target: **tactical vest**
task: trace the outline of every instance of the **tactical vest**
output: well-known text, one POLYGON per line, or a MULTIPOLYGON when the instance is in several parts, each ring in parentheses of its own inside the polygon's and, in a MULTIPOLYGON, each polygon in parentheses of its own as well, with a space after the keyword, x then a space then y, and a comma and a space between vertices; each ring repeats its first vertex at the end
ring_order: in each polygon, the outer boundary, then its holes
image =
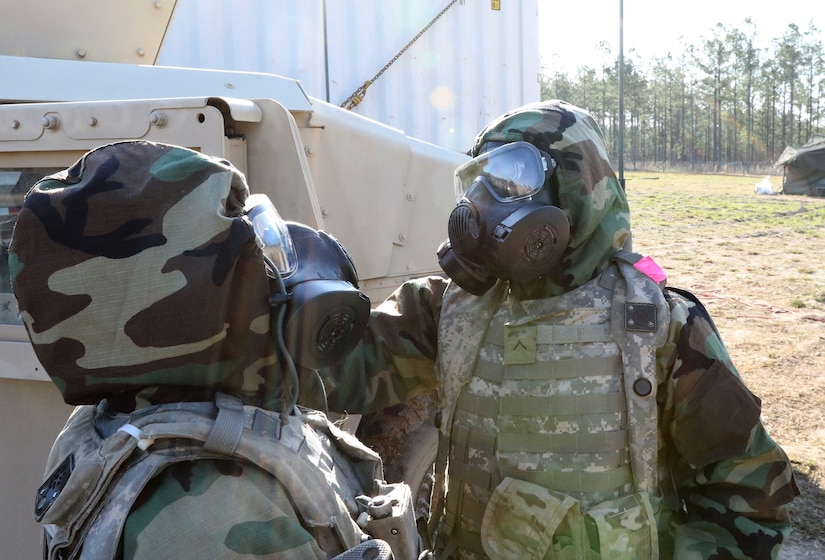
POLYGON ((320 546, 330 556, 354 547, 367 537, 354 520, 358 513, 355 496, 370 495, 377 481, 382 479, 380 459, 374 452, 332 424, 319 411, 291 417, 284 424, 277 413, 241 404, 240 400, 218 393, 215 403, 174 403, 147 407, 128 415, 107 413, 105 401, 96 407, 91 405, 76 407, 54 444, 47 465, 47 479, 38 492, 35 516, 45 529, 44 557, 49 560, 76 558, 87 560, 109 560, 115 555, 128 513, 148 481, 167 467, 178 462, 203 459, 240 458, 256 465, 273 475, 288 491, 303 523, 314 529, 320 546))
POLYGON ((669 310, 660 285, 633 266, 641 257, 621 251, 602 275, 578 289, 556 297, 523 301, 507 298, 503 287, 480 298, 458 291, 446 294, 439 330, 439 366, 443 384, 442 436, 449 437, 449 450, 443 445, 440 454, 449 453, 449 483, 439 540, 444 546, 443 558, 460 549, 463 557, 522 558, 598 558, 607 550, 618 559, 657 558, 658 548, 655 518, 657 475, 656 349, 664 343, 670 322, 669 310))

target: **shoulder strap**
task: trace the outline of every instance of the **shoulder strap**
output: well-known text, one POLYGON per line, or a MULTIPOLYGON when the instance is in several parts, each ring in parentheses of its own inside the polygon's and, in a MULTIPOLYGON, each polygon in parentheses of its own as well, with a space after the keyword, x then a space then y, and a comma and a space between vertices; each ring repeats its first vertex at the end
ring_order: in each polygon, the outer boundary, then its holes
POLYGON ((493 315, 507 292, 507 283, 499 280, 489 292, 481 296, 472 295, 451 282, 444 295, 441 316, 438 327, 438 358, 436 366, 441 380, 439 391, 440 407, 437 423, 439 434, 435 465, 434 480, 431 502, 431 514, 428 528, 431 536, 437 531, 442 517, 446 487, 446 470, 452 419, 457 401, 463 387, 468 383, 473 371, 478 354, 478 350, 485 336, 493 315))
POLYGON ((436 366, 441 380, 440 397, 442 414, 441 425, 442 433, 449 430, 456 400, 473 372, 478 350, 485 336, 492 317, 507 292, 507 283, 499 280, 494 287, 482 296, 474 296, 451 282, 444 295, 438 329, 438 357, 436 366))
MULTIPOLYGON (((119 466, 128 458, 128 468, 112 468, 110 477, 87 468, 90 458, 81 458, 75 465, 75 480, 69 478, 67 487, 92 487, 91 499, 82 499, 75 509, 63 506, 44 517, 50 542, 48 559, 63 557, 86 541, 94 540, 91 556, 84 549, 84 558, 91 560, 108 560, 114 557, 125 521, 122 511, 129 511, 148 481, 175 462, 231 456, 246 460, 269 472, 289 491, 304 523, 316 529, 329 532, 330 542, 337 543, 340 552, 358 544, 365 535, 353 520, 355 496, 369 492, 376 478, 380 478, 380 460, 376 454, 330 425, 321 413, 290 417, 289 425, 280 426, 278 414, 255 407, 244 406, 235 398, 224 395, 218 399, 218 409, 211 403, 179 403, 155 406, 132 417, 104 441, 89 432, 94 407, 86 407, 83 412, 86 425, 75 424, 84 432, 90 447, 101 445, 96 451, 105 463, 114 461, 107 452, 110 441, 119 443, 119 466), (322 439, 335 442, 335 452, 358 457, 361 471, 353 474, 360 488, 352 489, 352 496, 340 496, 322 470, 302 452, 310 448, 315 453, 324 448, 322 439), (317 429, 327 432, 325 438, 318 438, 317 429), (166 447, 174 447, 175 453, 163 453, 166 447), (319 442, 307 444, 306 438, 316 438, 319 442)), ((331 468, 341 469, 340 461, 331 455, 319 459, 331 468)), ((71 436, 74 441, 83 439, 82 433, 71 436)), ((74 429, 60 435, 73 433, 74 429)))
POLYGON ((94 426, 95 406, 85 405, 75 408, 52 447, 47 463, 47 477, 37 492, 35 519, 46 526, 45 543, 49 550, 43 552, 46 558, 72 557, 79 544, 83 539, 84 529, 97 512, 105 491, 136 447, 137 442, 127 433, 119 432, 104 440, 96 432, 94 426))
POLYGON ((657 465, 658 435, 658 410, 656 395, 658 384, 656 362, 656 351, 666 340, 670 322, 670 307, 665 299, 659 281, 634 265, 640 261, 620 253, 614 261, 619 273, 615 279, 611 317, 611 336, 621 350, 624 374, 623 378, 628 410, 629 435, 631 450, 631 466, 637 490, 653 493, 658 483, 657 465))

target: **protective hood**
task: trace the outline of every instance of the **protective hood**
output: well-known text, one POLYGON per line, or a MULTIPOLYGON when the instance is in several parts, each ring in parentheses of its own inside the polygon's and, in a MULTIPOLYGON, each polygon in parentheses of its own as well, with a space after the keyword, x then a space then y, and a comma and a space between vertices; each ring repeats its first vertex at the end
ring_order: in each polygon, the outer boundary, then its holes
POLYGON ((519 141, 526 141, 552 156, 558 166, 545 188, 550 190, 550 199, 566 212, 571 228, 570 238, 559 269, 528 284, 511 283, 511 289, 518 298, 529 299, 562 294, 586 283, 605 269, 611 256, 619 249, 630 250, 631 243, 629 210, 627 200, 609 160, 602 132, 593 117, 582 109, 563 101, 553 100, 527 105, 503 115, 489 124, 474 140, 470 153, 474 157, 493 146, 519 141))
POLYGON ((130 140, 103 146, 86 154, 71 167, 36 184, 27 195, 15 228, 8 255, 14 290, 36 355, 68 404, 94 403, 105 397, 122 410, 162 402, 209 400, 216 389, 242 395, 247 403, 274 408, 279 402, 280 379, 270 327, 269 281, 251 223, 242 213, 249 190, 243 175, 228 162, 175 146, 130 140))

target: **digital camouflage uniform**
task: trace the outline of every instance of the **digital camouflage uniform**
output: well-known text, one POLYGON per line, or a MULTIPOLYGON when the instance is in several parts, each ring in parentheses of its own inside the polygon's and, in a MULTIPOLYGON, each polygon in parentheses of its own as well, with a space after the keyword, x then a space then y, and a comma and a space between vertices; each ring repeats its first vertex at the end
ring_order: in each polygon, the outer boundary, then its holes
MULTIPOLYGON (((249 191, 243 175, 225 161, 179 147, 136 141, 106 145, 90 152, 69 169, 38 182, 28 194, 16 224, 9 258, 16 298, 36 354, 68 404, 80 405, 55 443, 47 469, 68 478, 68 485, 55 503, 38 503, 50 538, 81 529, 72 525, 92 495, 105 489, 101 482, 116 451, 133 464, 147 465, 154 457, 188 458, 165 469, 141 493, 138 481, 100 502, 108 508, 101 522, 120 526, 128 514, 117 556, 129 559, 186 558, 325 558, 357 544, 363 535, 353 523, 355 490, 342 481, 339 498, 336 477, 347 469, 330 442, 345 437, 301 418, 281 416, 283 378, 271 330, 270 284, 252 226, 241 214, 249 191), (169 436, 180 427, 205 437, 213 423, 216 393, 234 395, 248 457, 258 454, 264 436, 274 439, 285 458, 266 469, 257 464, 226 455, 219 441, 204 461, 200 443, 169 436), (146 414, 176 403, 193 403, 186 424, 175 423, 182 412, 173 410, 167 425, 146 414), (71 477, 58 466, 70 455, 76 463, 71 477), (318 536, 337 532, 329 541, 319 546, 318 536), (141 426, 141 418, 153 418, 154 426, 141 426), (256 424, 276 427, 259 433, 256 424), (73 482, 87 474, 87 482, 73 482), (130 514, 131 499, 138 497, 130 514)), ((380 467, 377 456, 362 445, 360 463, 380 467)), ((101 557, 90 543, 81 558, 101 557)), ((106 534, 91 543, 112 544, 106 534)), ((79 545, 72 532, 67 547, 79 545)), ((103 528, 93 524, 90 535, 103 528)))
POLYGON ((676 558, 682 560, 718 558, 775 558, 790 529, 788 505, 798 493, 788 458, 766 432, 760 420, 760 402, 743 384, 706 309, 687 292, 662 288, 665 276, 651 260, 631 253, 628 202, 610 164, 598 126, 589 114, 565 102, 554 101, 523 107, 492 122, 477 138, 469 155, 477 155, 484 142, 529 141, 556 159, 558 199, 571 224, 571 238, 560 268, 527 285, 501 281, 483 296, 473 296, 439 276, 408 281, 372 312, 369 329, 360 347, 341 365, 326 373, 331 408, 367 414, 438 388, 442 408, 441 433, 449 439, 448 485, 443 509, 436 493, 435 515, 443 516, 436 556, 462 558, 676 558), (638 316, 650 324, 633 324, 638 316))

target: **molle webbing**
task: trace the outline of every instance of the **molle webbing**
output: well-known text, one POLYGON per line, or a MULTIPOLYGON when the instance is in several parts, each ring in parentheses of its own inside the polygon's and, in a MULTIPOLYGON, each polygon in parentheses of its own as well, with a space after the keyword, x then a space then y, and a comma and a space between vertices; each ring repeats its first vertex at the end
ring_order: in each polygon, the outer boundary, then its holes
MULTIPOLYGON (((450 535, 450 543, 483 554, 478 536, 486 506, 486 495, 481 500, 472 492, 464 491, 465 483, 475 488, 486 489, 495 487, 500 481, 498 474, 463 462, 451 462, 449 472, 451 492, 447 492, 443 532, 450 535), (460 515, 461 523, 455 518, 460 515), (472 528, 467 531, 467 526, 472 528)), ((455 425, 452 433, 451 444, 451 457, 464 457, 472 449, 489 457, 495 453, 495 438, 463 425, 455 425)))
MULTIPOLYGON (((471 429, 463 425, 456 425, 452 436, 453 450, 453 456, 464 456, 471 449, 486 456, 492 456, 495 452, 495 438, 490 435, 471 429)), ((481 488, 490 489, 493 479, 493 474, 485 470, 471 466, 463 462, 456 461, 450 468, 450 476, 481 488)))
MULTIPOLYGON (((622 361, 620 356, 612 356, 608 357, 587 357, 571 360, 555 360, 542 362, 542 369, 539 370, 531 365, 508 365, 508 370, 511 376, 523 379, 539 379, 544 380, 575 379, 587 375, 617 375, 622 373, 622 361)), ((502 383, 504 370, 497 365, 478 360, 474 376, 495 383, 502 383)))
POLYGON ((75 456, 75 469, 67 475, 66 496, 86 494, 61 507, 62 494, 43 518, 48 546, 48 560, 73 556, 83 548, 82 558, 92 560, 113 559, 127 514, 149 480, 171 464, 189 460, 238 458, 254 464, 273 475, 291 495, 300 517, 306 525, 328 534, 326 542, 342 551, 358 544, 364 535, 353 519, 355 496, 368 492, 375 480, 382 478, 380 460, 376 454, 328 422, 323 414, 314 412, 289 418, 288 424, 282 425, 276 413, 248 406, 223 395, 217 399, 218 408, 212 403, 174 403, 140 409, 131 415, 98 415, 101 419, 98 427, 112 434, 104 439, 99 436, 95 427, 95 407, 90 405, 77 408, 56 441, 49 458, 49 469, 62 464, 67 456, 75 456), (104 477, 96 466, 114 461, 125 466, 104 477), (111 441, 123 441, 116 458, 106 454, 111 441), (342 487, 337 488, 327 479, 332 472, 342 487), (217 451, 203 448, 206 441, 217 451))
POLYGON ((523 471, 516 469, 502 469, 502 477, 509 476, 537 484, 549 489, 567 494, 590 492, 609 493, 623 488, 633 481, 629 464, 618 468, 599 472, 546 470, 542 471, 523 471))
MULTIPOLYGON (((606 324, 554 325, 541 324, 536 326, 537 331, 536 340, 538 344, 561 344, 594 342, 610 340, 610 326, 606 324)), ((503 340, 506 327, 502 325, 492 325, 487 332, 486 340, 495 341, 503 340)))
POLYGON ((440 326, 439 372, 450 390, 444 393, 444 418, 454 420, 441 425, 450 446, 450 485, 441 534, 452 543, 471 550, 479 550, 478 530, 492 490, 507 476, 579 497, 583 506, 638 490, 655 491, 656 479, 656 400, 656 350, 663 341, 671 318, 660 287, 632 266, 639 256, 620 252, 611 267, 599 278, 578 289, 547 300, 513 302, 500 296, 478 299, 448 290, 442 322, 455 311, 457 317, 440 326), (634 306, 655 310, 654 320, 640 329, 629 320, 634 306), (507 358, 508 342, 524 337, 525 348, 507 358), (633 383, 641 379, 649 381, 649 392, 636 391, 633 383), (493 307, 474 311, 473 304, 493 307), (591 464, 597 464, 601 471, 591 472, 591 464), (574 429, 564 427, 572 421, 574 429))
MULTIPOLYGON (((450 313, 442 313, 438 326, 438 351, 436 367, 440 377, 439 397, 441 404, 438 442, 434 472, 433 490, 431 500, 431 515, 427 530, 436 537, 441 531, 442 522, 450 524, 444 520, 446 484, 446 471, 450 449, 450 435, 456 403, 462 388, 469 380, 475 367, 478 347, 484 337, 494 311, 506 296, 507 282, 499 281, 485 295, 478 297, 474 296, 452 283, 448 285, 443 297, 442 308, 450 313)), ((450 527, 445 527, 443 532, 450 533, 450 527)))
MULTIPOLYGON (((626 398, 622 392, 576 394, 559 393, 541 396, 517 392, 504 395, 479 395, 465 389, 458 398, 453 428, 450 473, 452 493, 448 493, 445 529, 451 541, 458 536, 463 548, 475 549, 480 544, 471 537, 480 530, 490 493, 504 477, 510 476, 567 494, 608 496, 621 494, 632 486, 633 478, 629 463, 628 431, 623 429, 604 430, 604 426, 627 425, 626 398), (544 433, 518 427, 523 422, 549 417, 574 421, 579 429, 570 433, 544 433), (511 467, 522 457, 541 457, 550 450, 553 457, 553 468, 527 469, 511 467), (506 419, 508 424, 500 425, 496 434, 486 432, 480 423, 467 420, 473 417, 506 419), (461 458, 486 457, 490 464, 496 465, 492 472, 461 458), (585 464, 592 462, 600 465, 602 470, 597 472, 584 472, 582 458, 585 464)), ((620 389, 621 359, 617 354, 604 357, 543 361, 534 365, 499 366, 485 359, 478 359, 476 370, 481 372, 479 377, 499 387, 506 381, 539 380, 555 384, 582 377, 615 379, 610 385, 614 391, 620 389), (546 366, 551 375, 543 376, 536 371, 546 366)), ((603 338, 609 335, 605 329, 579 329, 579 332, 601 332, 590 342, 607 343, 603 338)), ((489 335, 499 329, 490 329, 489 335)))
MULTIPOLYGON (((533 416, 546 414, 550 411, 557 416, 621 412, 626 412, 626 403, 623 395, 619 393, 611 393, 607 394, 565 395, 533 396, 502 396, 499 401, 499 414, 514 416, 533 416)), ((588 451, 586 447, 581 451, 588 451)))
POLYGON ((554 433, 550 434, 532 433, 502 433, 499 437, 498 451, 504 452, 508 451, 538 453, 544 451, 551 450, 555 453, 598 453, 621 449, 627 442, 627 430, 614 430, 616 431, 593 433, 554 433))

